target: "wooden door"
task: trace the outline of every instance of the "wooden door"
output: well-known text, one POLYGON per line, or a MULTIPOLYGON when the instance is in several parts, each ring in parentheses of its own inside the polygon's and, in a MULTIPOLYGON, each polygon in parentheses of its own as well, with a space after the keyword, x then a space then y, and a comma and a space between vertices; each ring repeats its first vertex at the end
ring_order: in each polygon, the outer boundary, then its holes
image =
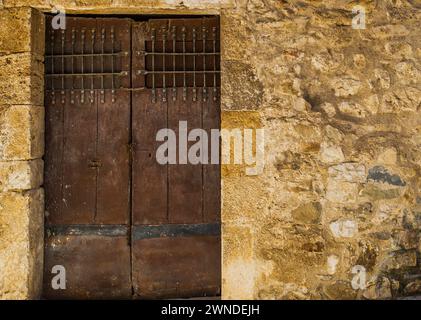
MULTIPOLYGON (((219 60, 216 54, 219 50, 218 20, 214 18, 193 19, 152 19, 147 22, 137 23, 133 26, 132 50, 133 57, 140 56, 132 66, 137 70, 132 73, 133 85, 145 89, 133 91, 132 116, 133 158, 132 177, 133 181, 132 202, 132 224, 133 284, 135 295, 148 298, 165 297, 214 296, 220 293, 220 165, 204 164, 191 164, 179 150, 183 133, 179 131, 180 121, 186 121, 188 131, 201 127, 210 133, 210 129, 219 129, 220 124, 219 103, 219 60), (177 138, 177 164, 160 165, 156 159, 157 148, 163 143, 156 141, 156 132, 162 128, 173 129, 177 138)), ((189 141, 187 148, 195 143, 189 141)))
POLYGON ((187 121, 189 129, 202 128, 208 131, 219 128, 219 30, 217 18, 175 19, 170 20, 154 19, 142 22, 113 18, 71 18, 66 20, 66 30, 54 30, 47 22, 46 67, 46 149, 45 160, 46 228, 44 294, 45 298, 155 298, 218 295, 220 290, 220 169, 218 164, 186 164, 160 165, 154 157, 160 142, 155 141, 157 130, 172 127, 177 134, 179 121, 187 121), (66 269, 66 286, 65 290, 52 288, 52 268, 58 265, 66 269))

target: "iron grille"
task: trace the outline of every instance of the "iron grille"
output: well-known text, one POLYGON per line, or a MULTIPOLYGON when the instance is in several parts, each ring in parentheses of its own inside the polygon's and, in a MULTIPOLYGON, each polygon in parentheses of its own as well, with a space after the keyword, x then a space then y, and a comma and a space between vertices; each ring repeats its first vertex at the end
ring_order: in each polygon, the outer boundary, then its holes
POLYGON ((193 101, 197 98, 196 93, 199 88, 203 91, 203 99, 207 98, 207 90, 210 88, 216 92, 217 88, 220 87, 220 55, 219 30, 216 24, 217 20, 204 18, 192 20, 184 19, 181 24, 179 20, 154 20, 148 24, 148 28, 147 32, 150 36, 146 39, 145 46, 145 51, 141 52, 145 58, 145 69, 136 71, 145 76, 145 86, 155 91, 156 88, 163 88, 164 97, 167 90, 172 90, 175 96, 176 88, 182 87, 185 99, 188 86, 193 88, 193 101))

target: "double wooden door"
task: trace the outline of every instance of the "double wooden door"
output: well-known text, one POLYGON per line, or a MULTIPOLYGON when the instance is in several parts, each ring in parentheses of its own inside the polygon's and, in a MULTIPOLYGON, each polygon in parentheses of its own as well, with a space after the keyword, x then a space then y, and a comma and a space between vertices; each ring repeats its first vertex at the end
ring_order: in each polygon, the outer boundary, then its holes
MULTIPOLYGON (((215 296, 220 293, 220 166, 209 161, 196 164, 179 162, 184 157, 181 146, 185 132, 179 132, 180 122, 186 122, 188 130, 200 128, 210 135, 210 129, 219 129, 220 123, 219 86, 219 21, 215 16, 185 19, 151 19, 136 21, 131 19, 71 17, 66 18, 66 29, 52 29, 51 18, 47 18, 45 66, 46 70, 46 142, 45 165, 46 219, 44 278, 44 297, 49 298, 157 298, 215 296), (157 141, 157 132, 162 129, 172 129, 177 138, 177 164, 162 164, 157 161, 157 151, 164 141, 157 141), (65 284, 56 285, 65 278, 65 284)), ((200 139, 204 150, 212 150, 211 139, 200 139)), ((188 141, 185 149, 197 142, 188 141)))

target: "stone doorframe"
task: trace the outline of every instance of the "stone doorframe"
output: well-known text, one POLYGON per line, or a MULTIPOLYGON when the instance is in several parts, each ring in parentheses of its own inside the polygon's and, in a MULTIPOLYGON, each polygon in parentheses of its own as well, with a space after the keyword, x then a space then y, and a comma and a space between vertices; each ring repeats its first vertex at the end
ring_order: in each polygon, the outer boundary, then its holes
MULTIPOLYGON (((42 289, 44 231, 44 192, 43 187, 44 121, 44 70, 45 24, 44 13, 51 12, 51 5, 41 5, 35 8, 19 5, 7 7, 0 2, 0 175, 0 299, 36 299, 41 297, 42 289)), ((180 7, 176 5, 177 1, 162 1, 162 5, 156 4, 151 8, 144 4, 138 6, 130 5, 131 1, 125 1, 129 5, 112 10, 105 6, 101 9, 77 7, 65 8, 69 14, 179 14, 220 14, 224 4, 229 7, 233 1, 210 1, 198 8, 180 7)), ((220 43, 223 47, 222 35, 220 43)), ((221 29, 221 35, 225 32, 221 29)))

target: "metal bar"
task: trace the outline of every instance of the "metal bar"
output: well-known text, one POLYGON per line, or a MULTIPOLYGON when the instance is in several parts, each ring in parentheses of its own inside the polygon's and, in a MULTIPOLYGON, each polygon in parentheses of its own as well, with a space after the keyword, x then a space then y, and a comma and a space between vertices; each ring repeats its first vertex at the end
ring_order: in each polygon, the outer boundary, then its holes
POLYGON ((140 51, 139 50, 140 54, 147 56, 148 55, 162 56, 160 55, 171 56, 184 56, 182 55, 189 56, 195 56, 210 55, 208 56, 216 55, 220 55, 220 52, 205 52, 207 53, 199 52, 193 53, 183 52, 185 53, 169 52, 164 53, 162 52, 156 52, 154 53, 150 52, 140 51))
POLYGON ((135 225, 132 230, 133 240, 138 240, 154 238, 173 237, 182 237, 205 236, 219 236, 221 233, 221 227, 219 223, 210 223, 208 224, 175 224, 153 225, 135 225))
MULTIPOLYGON (((202 99, 205 103, 207 97, 206 80, 206 56, 203 55, 203 95, 202 99)), ((203 26, 202 29, 202 37, 203 53, 207 52, 206 51, 206 27, 203 26)))
MULTIPOLYGON (((138 91, 145 90, 149 87, 138 87, 136 88, 122 88, 119 90, 126 91, 138 91)), ((44 90, 48 93, 49 92, 51 92, 51 90, 49 89, 44 90)), ((73 90, 71 89, 65 89, 64 91, 73 90)), ((77 89, 73 89, 76 91, 81 90, 76 88, 77 89)), ((105 91, 110 90, 112 89, 104 89, 105 91)))
POLYGON ((208 74, 214 73, 218 73, 222 72, 218 70, 216 71, 209 70, 205 71, 165 71, 154 71, 142 70, 138 70, 137 72, 144 75, 151 74, 160 74, 164 73, 168 74, 172 73, 181 74, 187 74, 187 73, 191 74, 195 74, 210 73, 208 74))
POLYGON ((101 84, 100 97, 101 103, 104 103, 104 54, 105 36, 105 30, 103 27, 101 30, 101 84))
MULTIPOLYGON (((186 76, 186 40, 185 42, 186 36, 186 29, 184 25, 182 28, 182 41, 183 53, 182 51, 183 57, 183 101, 186 101, 187 95, 186 76)), ((174 71, 173 70, 174 74, 176 73, 175 69, 174 71)))
MULTIPOLYGON (((84 57, 82 57, 82 66, 81 70, 82 82, 81 99, 81 103, 84 103, 84 97, 85 99, 84 90, 85 89, 84 82, 84 57)), ((85 34, 85 30, 83 27, 82 32, 82 36, 81 34, 82 40, 82 54, 84 54, 84 49, 85 45, 84 44, 85 34)))
POLYGON ((196 30, 193 26, 192 32, 194 33, 192 34, 193 40, 193 55, 194 53, 193 60, 193 97, 193 101, 196 101, 197 97, 196 88, 196 50, 196 30))
MULTIPOLYGON (((54 63, 55 65, 54 51, 55 33, 54 35, 55 31, 53 28, 51 31, 51 47, 52 58, 51 60, 52 66, 51 70, 53 74, 54 72, 54 63)), ((52 104, 55 104, 55 90, 54 79, 51 80, 52 94, 52 104)))
MULTIPOLYGON (((65 89, 65 82, 64 77, 61 77, 61 103, 64 104, 65 96, 64 87, 65 89)), ((64 54, 65 38, 65 30, 61 30, 61 50, 62 54, 64 54)), ((65 59, 61 58, 61 67, 62 73, 65 73, 65 69, 64 60, 65 59)))
MULTIPOLYGON (((71 62, 71 68, 73 74, 74 72, 74 59, 73 54, 74 56, 75 37, 75 28, 72 28, 71 45, 71 51, 72 55, 71 62)), ((75 86, 74 85, 74 78, 72 78, 72 89, 70 93, 71 99, 71 104, 74 104, 74 92, 73 90, 75 86)))
POLYGON ((57 74, 46 74, 47 77, 62 76, 112 76, 110 75, 119 76, 125 76, 129 73, 126 71, 120 71, 122 72, 106 73, 77 73, 71 74, 73 73, 57 74))
POLYGON ((115 41, 114 32, 114 28, 112 25, 111 29, 111 33, 112 49, 112 53, 111 60, 112 68, 111 70, 113 75, 111 76, 112 84, 112 90, 111 92, 112 96, 112 100, 113 104, 115 101, 115 97, 114 74, 114 51, 115 41))
MULTIPOLYGON (((213 63, 214 67, 213 69, 214 73, 213 78, 213 100, 215 101, 217 100, 217 96, 216 77, 216 57, 214 54, 213 59, 213 63)), ((213 33, 213 51, 215 54, 216 50, 216 27, 213 27, 212 31, 213 33)))
POLYGON ((94 70, 94 56, 93 58, 95 39, 95 31, 94 27, 91 31, 91 71, 91 89, 90 93, 91 95, 90 99, 91 105, 94 101, 94 74, 93 76, 94 70))
POLYGON ((175 61, 176 55, 175 56, 176 48, 176 26, 172 26, 173 47, 172 54, 173 52, 172 58, 173 70, 173 101, 176 101, 176 74, 174 71, 176 71, 176 59, 175 61))
MULTIPOLYGON (((156 100, 155 81, 155 55, 152 55, 152 101, 155 102, 156 100)), ((155 28, 152 28, 152 32, 151 36, 152 42, 152 53, 156 52, 155 51, 155 28)))
MULTIPOLYGON (((163 83, 163 91, 162 98, 163 102, 166 102, 166 62, 166 58, 164 54, 163 59, 163 71, 162 75, 163 83)), ((162 40, 163 44, 163 52, 165 55, 166 51, 166 44, 167 36, 165 27, 162 28, 163 36, 162 40)))
POLYGON ((111 236, 109 237, 118 236, 127 236, 129 230, 128 226, 124 225, 55 225, 53 226, 46 226, 46 232, 50 235, 59 235, 80 236, 84 235, 99 236, 111 236))
POLYGON ((50 55, 46 55, 46 58, 58 57, 59 58, 63 57, 66 58, 85 57, 92 57, 111 56, 123 56, 127 55, 127 52, 116 52, 114 53, 103 53, 105 54, 99 53, 91 53, 77 54, 71 53, 73 54, 53 55, 55 56, 50 55))

